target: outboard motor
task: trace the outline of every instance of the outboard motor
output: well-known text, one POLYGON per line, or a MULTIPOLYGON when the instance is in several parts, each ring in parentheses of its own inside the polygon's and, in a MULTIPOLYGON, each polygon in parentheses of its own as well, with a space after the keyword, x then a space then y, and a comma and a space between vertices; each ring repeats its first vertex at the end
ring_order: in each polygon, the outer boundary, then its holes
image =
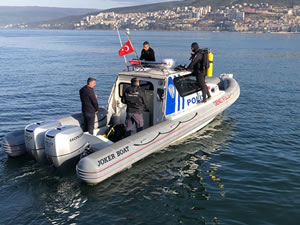
POLYGON ((78 158, 79 159, 80 154, 84 151, 88 144, 86 137, 82 130, 79 126, 71 125, 65 125, 67 126, 60 127, 53 129, 47 131, 45 135, 45 152, 49 161, 53 163, 55 167, 59 167, 63 164, 68 161, 74 160, 78 158))
POLYGON ((3 139, 2 143, 2 147, 9 157, 15 157, 20 156, 26 153, 27 152, 25 146, 24 134, 24 130, 23 129, 21 130, 17 130, 7 134, 3 139))
POLYGON ((47 159, 45 153, 45 143, 44 145, 45 134, 47 130, 55 128, 61 126, 60 122, 56 121, 46 121, 44 122, 39 122, 30 124, 25 127, 25 145, 27 150, 38 162, 42 163, 46 162, 47 159))

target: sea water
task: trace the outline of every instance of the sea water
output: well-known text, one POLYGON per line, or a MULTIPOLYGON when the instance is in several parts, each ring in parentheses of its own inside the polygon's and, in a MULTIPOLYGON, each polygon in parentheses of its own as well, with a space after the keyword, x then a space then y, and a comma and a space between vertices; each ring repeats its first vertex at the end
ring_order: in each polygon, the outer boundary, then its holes
MULTIPOLYGON (((280 224, 298 224, 300 220, 300 83, 299 79, 300 63, 300 34, 251 34, 229 33, 173 32, 139 32, 131 31, 132 41, 139 55, 143 42, 147 40, 155 51, 157 59, 172 58, 179 64, 189 64, 191 42, 197 41, 201 47, 211 48, 214 54, 214 76, 218 76, 222 73, 232 73, 241 86, 241 97, 228 109, 202 130, 133 165, 130 169, 118 174, 95 186, 88 186, 77 178, 75 168, 71 167, 64 171, 58 170, 50 166, 41 166, 29 157, 10 159, 0 148, 0 224, 29 224, 33 225, 60 224, 280 224)), ((0 142, 6 133, 19 129, 32 122, 55 119, 75 113, 80 112, 79 89, 84 86, 88 77, 94 77, 98 80, 95 88, 100 105, 105 106, 113 84, 119 71, 125 68, 124 60, 117 55, 120 45, 116 31, 69 31, 47 30, 0 30, 0 142)), ((125 34, 121 31, 123 44, 127 40, 125 34)), ((128 61, 136 56, 132 54, 127 56, 128 61)))

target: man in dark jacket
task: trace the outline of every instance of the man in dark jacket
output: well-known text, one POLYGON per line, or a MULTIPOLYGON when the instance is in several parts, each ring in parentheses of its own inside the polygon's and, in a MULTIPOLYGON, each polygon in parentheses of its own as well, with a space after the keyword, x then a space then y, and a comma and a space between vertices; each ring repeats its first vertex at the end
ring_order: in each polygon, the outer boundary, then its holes
POLYGON ((142 49, 141 53, 140 60, 151 61, 155 61, 155 55, 154 51, 150 46, 149 42, 147 41, 145 41, 143 45, 144 48, 142 49))
POLYGON ((85 130, 83 131, 88 131, 92 136, 93 134, 95 119, 95 114, 98 113, 98 105, 97 96, 94 91, 94 87, 96 86, 96 80, 97 79, 89 77, 87 81, 87 85, 86 85, 80 89, 80 97, 82 105, 82 112, 84 119, 85 126, 85 130))
POLYGON ((187 68, 187 70, 192 71, 192 74, 196 76, 197 80, 202 91, 203 99, 203 101, 201 102, 205 103, 206 101, 206 95, 207 95, 209 99, 211 97, 207 86, 205 82, 205 78, 206 70, 203 64, 203 53, 202 55, 201 50, 199 47, 198 43, 194 42, 191 46, 192 51, 191 62, 187 68))
POLYGON ((143 112, 146 107, 145 95, 143 91, 139 87, 139 81, 136 77, 131 80, 131 86, 126 89, 124 93, 124 98, 123 100, 126 105, 127 103, 127 112, 125 124, 126 128, 126 132, 125 135, 126 137, 131 135, 134 127, 133 128, 134 124, 136 127, 136 131, 138 132, 142 130, 144 125, 143 112))

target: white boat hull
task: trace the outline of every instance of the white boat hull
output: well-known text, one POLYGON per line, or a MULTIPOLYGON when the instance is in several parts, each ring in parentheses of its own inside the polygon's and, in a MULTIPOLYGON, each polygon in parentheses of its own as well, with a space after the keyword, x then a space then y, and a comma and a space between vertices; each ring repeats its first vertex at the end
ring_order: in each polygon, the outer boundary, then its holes
POLYGON ((124 139, 103 149, 101 149, 81 159, 76 168, 78 177, 87 183, 92 184, 96 184, 101 182, 109 177, 130 167, 131 165, 153 153, 160 150, 169 145, 173 142, 182 138, 202 128, 214 119, 219 114, 236 101, 240 93, 240 89, 238 84, 233 78, 223 78, 223 85, 227 86, 225 91, 211 98, 204 104, 200 103, 191 109, 177 116, 169 117, 166 121, 146 129, 134 135, 124 139))

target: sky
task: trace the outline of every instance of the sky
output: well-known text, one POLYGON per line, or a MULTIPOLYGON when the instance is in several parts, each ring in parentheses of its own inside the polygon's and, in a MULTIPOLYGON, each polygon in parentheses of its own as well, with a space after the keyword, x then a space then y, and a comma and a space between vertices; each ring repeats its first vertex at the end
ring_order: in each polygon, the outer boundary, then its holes
POLYGON ((140 1, 132 0, 0 0, 0 6, 39 6, 56 7, 77 8, 90 8, 105 9, 119 7, 123 7, 137 5, 156 3, 162 2, 175 1, 173 0, 144 0, 140 1))

